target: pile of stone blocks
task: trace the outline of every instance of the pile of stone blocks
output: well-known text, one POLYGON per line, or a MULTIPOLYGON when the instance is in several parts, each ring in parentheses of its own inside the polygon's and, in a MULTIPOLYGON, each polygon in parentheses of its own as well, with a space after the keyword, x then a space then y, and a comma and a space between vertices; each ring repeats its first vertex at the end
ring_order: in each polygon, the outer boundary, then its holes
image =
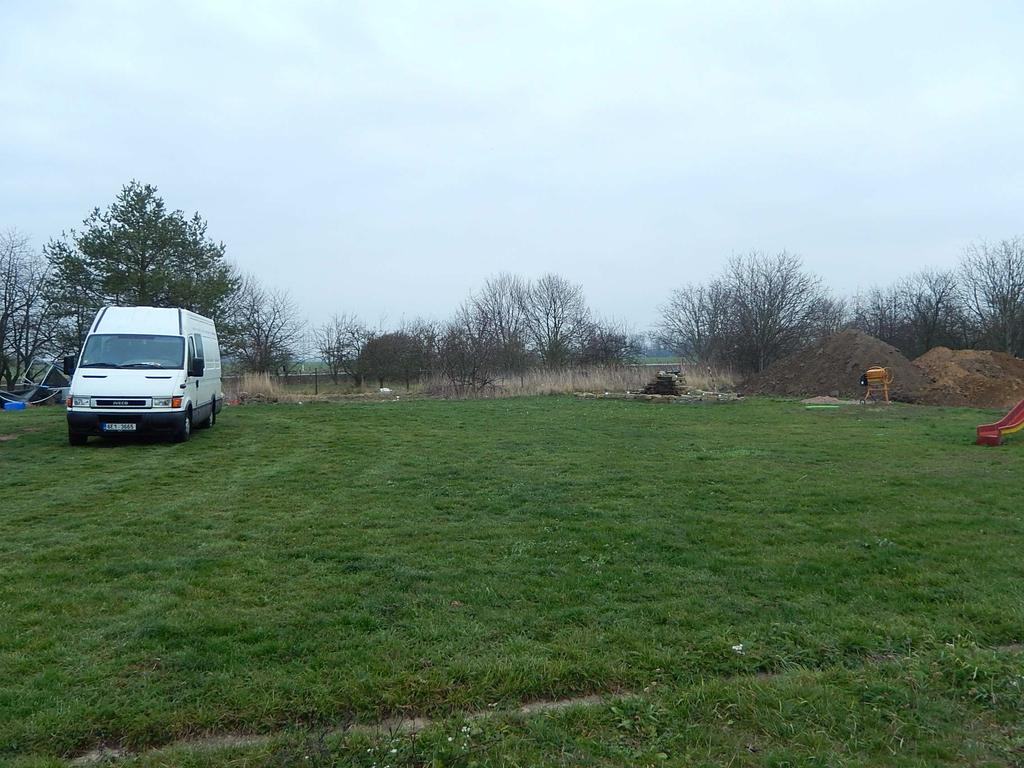
POLYGON ((674 371, 659 371, 653 380, 645 386, 642 392, 647 395, 655 395, 678 396, 686 395, 689 391, 686 386, 685 377, 674 371))

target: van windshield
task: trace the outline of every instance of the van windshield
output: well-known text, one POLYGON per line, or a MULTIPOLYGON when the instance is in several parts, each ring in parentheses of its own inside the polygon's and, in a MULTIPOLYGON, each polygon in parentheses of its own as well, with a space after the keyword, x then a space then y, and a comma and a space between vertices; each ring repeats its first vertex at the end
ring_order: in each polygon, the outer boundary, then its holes
POLYGON ((184 338, 175 336, 146 335, 138 334, 95 334, 88 337, 83 352, 80 367, 87 368, 183 369, 184 365, 184 338))

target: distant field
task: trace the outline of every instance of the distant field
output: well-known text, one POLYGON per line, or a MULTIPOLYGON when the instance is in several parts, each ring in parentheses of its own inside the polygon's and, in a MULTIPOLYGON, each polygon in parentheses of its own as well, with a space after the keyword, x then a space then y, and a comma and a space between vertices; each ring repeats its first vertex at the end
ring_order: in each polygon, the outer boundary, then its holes
POLYGON ((235 407, 188 443, 67 446, 61 410, 1 414, 0 460, 0 765, 52 765, 104 745, 134 752, 121 764, 153 766, 642 765, 1019 765, 1024 758, 1024 438, 989 450, 972 445, 974 429, 990 412, 903 406, 808 410, 796 403, 752 400, 732 404, 684 406, 549 397, 467 402, 417 401, 235 407), (416 735, 341 728, 397 715, 427 715, 435 720, 416 735), (514 709, 524 701, 599 694, 603 702, 525 716, 514 709), (193 743, 198 736, 256 734, 260 740, 193 743))

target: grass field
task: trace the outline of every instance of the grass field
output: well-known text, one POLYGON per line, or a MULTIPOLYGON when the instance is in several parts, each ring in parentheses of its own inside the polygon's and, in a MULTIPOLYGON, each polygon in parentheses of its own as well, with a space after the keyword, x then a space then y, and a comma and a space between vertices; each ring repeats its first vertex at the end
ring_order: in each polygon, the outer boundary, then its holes
POLYGON ((902 406, 807 411, 797 403, 752 400, 733 404, 684 406, 553 398, 464 402, 429 401, 255 406, 226 409, 216 427, 183 445, 152 443, 66 445, 63 413, 53 408, 1 415, 0 472, 0 765, 55 765, 103 744, 131 750, 121 764, 136 766, 472 765, 901 765, 1024 765, 1024 483, 1024 439, 986 450, 971 443, 986 412, 902 406), (416 734, 339 728, 398 715, 426 715, 435 721, 416 734), (515 712, 524 701, 601 694, 603 703, 530 715, 515 712), (193 739, 228 734, 264 734, 263 740, 193 743, 193 739))

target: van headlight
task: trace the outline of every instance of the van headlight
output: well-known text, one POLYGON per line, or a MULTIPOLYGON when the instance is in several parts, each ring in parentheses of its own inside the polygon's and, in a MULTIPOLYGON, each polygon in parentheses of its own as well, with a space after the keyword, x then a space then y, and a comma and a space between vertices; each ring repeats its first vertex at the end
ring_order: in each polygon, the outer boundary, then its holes
POLYGON ((152 398, 152 406, 159 408, 167 408, 171 407, 171 397, 162 397, 158 398, 152 398))
POLYGON ((71 398, 73 407, 89 407, 91 403, 90 397, 74 396, 71 398))

